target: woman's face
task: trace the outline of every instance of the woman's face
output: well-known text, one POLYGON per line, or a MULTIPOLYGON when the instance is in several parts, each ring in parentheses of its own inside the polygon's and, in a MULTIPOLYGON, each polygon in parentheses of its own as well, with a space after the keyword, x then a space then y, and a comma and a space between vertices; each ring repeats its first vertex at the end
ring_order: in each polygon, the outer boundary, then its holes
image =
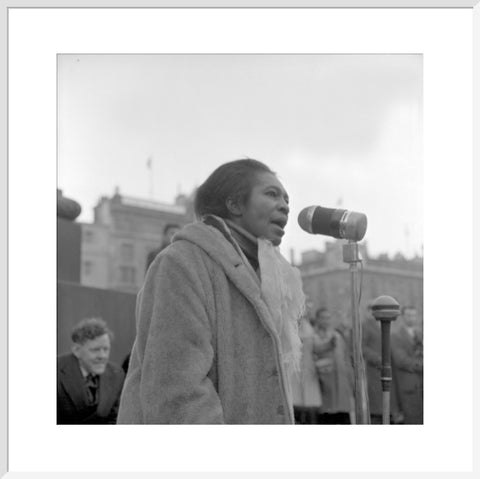
POLYGON ((236 223, 245 229, 254 236, 269 239, 276 247, 280 244, 284 233, 284 229, 288 219, 289 209, 288 205, 289 199, 288 195, 282 185, 274 174, 267 172, 256 173, 255 182, 249 197, 245 203, 238 206, 239 212, 231 219, 236 223))

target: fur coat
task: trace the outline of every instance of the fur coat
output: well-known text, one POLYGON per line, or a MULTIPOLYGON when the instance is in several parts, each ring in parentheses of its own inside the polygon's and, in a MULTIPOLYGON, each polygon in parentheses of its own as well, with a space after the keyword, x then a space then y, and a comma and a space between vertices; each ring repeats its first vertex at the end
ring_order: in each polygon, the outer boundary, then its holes
POLYGON ((158 255, 147 272, 144 285, 138 295, 136 316, 137 331, 120 405, 118 423, 129 424, 293 424, 293 411, 287 395, 287 376, 281 361, 280 344, 268 307, 262 298, 259 281, 242 259, 230 232, 199 222, 188 225, 175 236, 172 244, 158 255))

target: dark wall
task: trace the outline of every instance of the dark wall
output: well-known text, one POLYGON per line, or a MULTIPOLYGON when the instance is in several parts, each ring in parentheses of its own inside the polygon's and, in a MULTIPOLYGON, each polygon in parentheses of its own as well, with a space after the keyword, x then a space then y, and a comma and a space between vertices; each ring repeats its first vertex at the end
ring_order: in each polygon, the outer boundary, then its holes
POLYGON ((81 228, 79 224, 74 222, 57 217, 57 280, 80 282, 80 275, 81 241, 81 228))
POLYGON ((135 335, 135 312, 136 294, 121 292, 83 286, 77 283, 72 283, 64 281, 58 281, 57 286, 57 354, 62 354, 70 351, 72 342, 70 336, 73 326, 82 319, 88 317, 100 317, 106 321, 108 326, 114 333, 110 360, 120 365, 131 348, 135 335))

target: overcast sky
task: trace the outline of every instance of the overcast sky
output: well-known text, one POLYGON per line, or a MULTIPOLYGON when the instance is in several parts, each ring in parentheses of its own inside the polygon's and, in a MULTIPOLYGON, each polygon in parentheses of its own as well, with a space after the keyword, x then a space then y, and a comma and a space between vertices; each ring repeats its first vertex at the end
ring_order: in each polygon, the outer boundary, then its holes
POLYGON ((309 235, 299 228, 296 217, 302 208, 312 205, 343 208, 366 213, 369 223, 365 238, 370 255, 401 252, 408 257, 422 253, 422 202, 423 190, 422 135, 422 57, 418 55, 58 55, 58 188, 82 205, 82 213, 77 221, 93 222, 93 207, 103 195, 111 196, 117 186, 124 195, 172 203, 178 191, 188 194, 222 163, 247 156, 263 161, 276 172, 290 195, 291 212, 281 250, 288 259, 292 247, 298 260, 301 251, 323 248, 326 237, 309 235), (146 167, 149 156, 154 164, 151 171, 146 167), (150 173, 153 177, 153 199, 150 178, 150 173))

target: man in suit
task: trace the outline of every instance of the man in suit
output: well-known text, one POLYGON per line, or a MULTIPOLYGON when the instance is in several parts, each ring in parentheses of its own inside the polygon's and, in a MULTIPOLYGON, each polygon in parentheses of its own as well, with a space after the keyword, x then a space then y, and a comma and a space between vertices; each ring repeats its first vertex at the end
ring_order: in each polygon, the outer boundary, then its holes
POLYGON ((412 306, 406 306, 402 308, 401 314, 397 321, 393 322, 392 329, 391 342, 392 362, 394 366, 393 375, 393 379, 397 387, 398 391, 397 395, 400 408, 403 414, 405 424, 423 424, 423 337, 421 323, 418 317, 416 309, 412 306))
POLYGON ((72 352, 58 358, 57 367, 57 424, 115 424, 117 414, 120 395, 123 386, 124 374, 122 369, 108 361, 110 352, 112 333, 107 327, 105 321, 97 318, 89 318, 83 320, 75 326, 72 332, 72 352))
POLYGON ((157 248, 149 252, 147 256, 146 265, 146 270, 147 272, 150 265, 158 254, 164 249, 171 244, 172 239, 175 234, 180 230, 180 225, 176 224, 169 223, 165 225, 163 232, 162 241, 161 245, 157 248))

